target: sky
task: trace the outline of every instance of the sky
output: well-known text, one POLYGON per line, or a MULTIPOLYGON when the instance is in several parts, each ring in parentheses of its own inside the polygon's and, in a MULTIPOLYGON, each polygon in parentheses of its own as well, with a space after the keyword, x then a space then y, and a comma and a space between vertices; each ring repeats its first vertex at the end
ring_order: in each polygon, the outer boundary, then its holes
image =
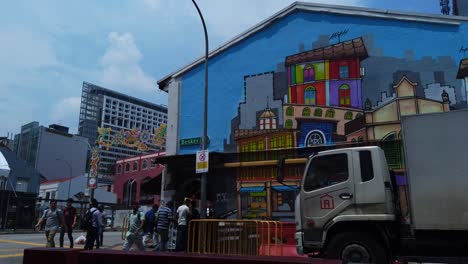
MULTIPOLYGON (((19 132, 22 125, 34 121, 46 126, 55 123, 70 127, 70 133, 77 133, 81 92, 83 80, 157 104, 167 105, 167 94, 157 89, 157 80, 200 57, 204 54, 204 37, 201 22, 191 0, 88 0, 72 1, 50 0, 16 0, 3 2, 0 15, 0 137, 19 132)), ((197 0, 198 4, 205 18, 207 25, 211 50, 215 48, 294 2, 290 0, 197 0)), ((440 13, 439 0, 312 0, 308 2, 355 6, 426 13, 440 13)))

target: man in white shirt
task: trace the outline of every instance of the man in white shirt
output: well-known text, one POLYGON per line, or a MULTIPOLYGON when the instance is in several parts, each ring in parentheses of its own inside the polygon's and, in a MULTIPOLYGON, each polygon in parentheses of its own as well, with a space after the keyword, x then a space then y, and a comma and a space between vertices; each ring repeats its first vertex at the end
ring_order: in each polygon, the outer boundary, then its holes
POLYGON ((177 229, 177 236, 176 251, 185 251, 187 248, 188 231, 187 228, 187 220, 190 214, 190 207, 189 207, 191 202, 189 198, 185 198, 184 200, 184 204, 178 207, 176 214, 178 226, 177 229))

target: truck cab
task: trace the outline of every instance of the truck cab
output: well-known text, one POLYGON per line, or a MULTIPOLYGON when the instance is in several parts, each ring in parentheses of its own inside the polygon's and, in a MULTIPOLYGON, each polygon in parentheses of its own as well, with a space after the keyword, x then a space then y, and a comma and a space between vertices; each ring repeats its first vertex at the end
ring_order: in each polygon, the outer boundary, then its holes
POLYGON ((296 239, 298 253, 322 252, 326 257, 361 262, 384 263, 388 261, 389 242, 386 233, 392 233, 390 229, 396 218, 394 200, 390 176, 383 150, 377 146, 340 149, 320 152, 309 157, 304 174, 300 191, 295 204, 296 220, 296 239))

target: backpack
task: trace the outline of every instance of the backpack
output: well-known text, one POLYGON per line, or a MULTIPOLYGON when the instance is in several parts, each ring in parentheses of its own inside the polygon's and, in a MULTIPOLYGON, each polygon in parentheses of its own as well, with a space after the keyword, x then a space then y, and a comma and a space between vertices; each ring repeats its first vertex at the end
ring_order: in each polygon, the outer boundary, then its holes
POLYGON ((93 226, 93 215, 96 211, 98 209, 90 210, 92 209, 88 210, 81 220, 81 229, 84 230, 88 231, 92 230, 93 226))
POLYGON ((145 220, 144 227, 145 229, 150 227, 150 226, 154 225, 155 220, 154 218, 155 214, 154 211, 149 211, 145 213, 145 220), (150 215, 153 214, 153 216, 150 215))

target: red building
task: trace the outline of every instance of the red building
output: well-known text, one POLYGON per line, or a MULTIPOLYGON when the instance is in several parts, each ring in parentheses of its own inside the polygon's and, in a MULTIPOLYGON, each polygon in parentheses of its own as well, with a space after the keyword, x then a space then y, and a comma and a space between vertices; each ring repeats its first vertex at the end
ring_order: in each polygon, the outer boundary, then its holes
POLYGON ((154 153, 118 159, 115 164, 114 191, 117 196, 117 203, 122 204, 129 204, 134 202, 138 202, 142 205, 159 204, 159 200, 161 189, 161 183, 162 173, 164 166, 155 162, 157 157, 165 156, 165 152, 157 152, 159 153, 154 153))

